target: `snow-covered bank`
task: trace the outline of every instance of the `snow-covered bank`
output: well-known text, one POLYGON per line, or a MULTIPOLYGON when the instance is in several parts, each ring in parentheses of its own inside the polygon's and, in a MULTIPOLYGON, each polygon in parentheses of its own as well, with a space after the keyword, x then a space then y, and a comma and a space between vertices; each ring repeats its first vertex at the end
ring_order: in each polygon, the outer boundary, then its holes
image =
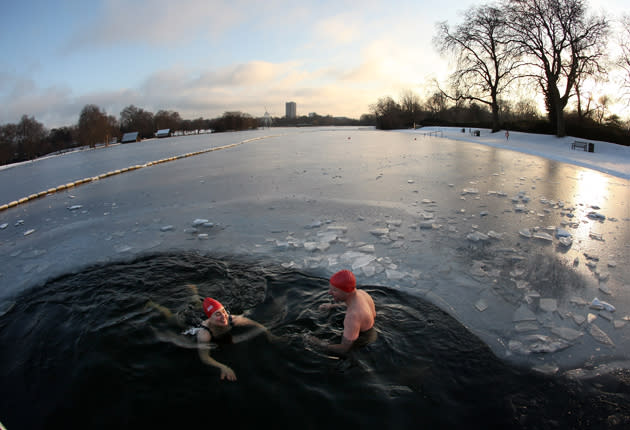
POLYGON ((561 162, 585 167, 625 179, 630 179, 630 147, 605 142, 581 139, 568 136, 561 139, 551 135, 534 134, 514 131, 509 133, 509 139, 506 139, 505 130, 492 134, 490 129, 472 129, 480 131, 480 137, 470 133, 467 128, 463 133, 461 127, 424 127, 416 130, 398 130, 421 136, 432 134, 434 136, 448 138, 453 140, 471 142, 520 152, 543 157, 561 162), (595 143, 594 152, 587 152, 580 149, 572 149, 572 143, 577 140, 595 143))

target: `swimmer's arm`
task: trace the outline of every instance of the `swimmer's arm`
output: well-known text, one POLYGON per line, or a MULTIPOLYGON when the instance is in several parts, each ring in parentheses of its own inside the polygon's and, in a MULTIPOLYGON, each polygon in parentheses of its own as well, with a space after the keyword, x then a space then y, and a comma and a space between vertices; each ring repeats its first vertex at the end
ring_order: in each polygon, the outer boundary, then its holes
POLYGON ((325 303, 320 305, 319 308, 320 311, 326 311, 342 307, 344 307, 347 305, 343 302, 341 303, 325 303))
POLYGON ((233 315, 232 320, 234 326, 250 326, 254 328, 240 335, 233 336, 233 342, 236 343, 248 340, 262 333, 266 335, 269 340, 273 340, 274 337, 265 326, 251 319, 241 315, 233 315))
POLYGON ((344 323, 344 331, 342 337, 341 343, 337 344, 331 344, 309 335, 309 340, 313 343, 326 350, 338 354, 344 354, 348 352, 359 335, 360 331, 360 325, 358 320, 351 314, 346 316, 344 323))
POLYGON ((325 349, 330 352, 338 354, 344 354, 348 352, 353 345, 354 341, 350 340, 344 336, 342 336, 341 344, 324 344, 325 349))
POLYGON ((206 332, 202 333, 200 332, 197 337, 198 345, 198 352, 200 360, 205 364, 218 368, 220 371, 220 380, 226 379, 230 381, 236 381, 236 376, 233 370, 228 366, 219 362, 213 358, 210 354, 210 343, 211 338, 210 334, 206 332))

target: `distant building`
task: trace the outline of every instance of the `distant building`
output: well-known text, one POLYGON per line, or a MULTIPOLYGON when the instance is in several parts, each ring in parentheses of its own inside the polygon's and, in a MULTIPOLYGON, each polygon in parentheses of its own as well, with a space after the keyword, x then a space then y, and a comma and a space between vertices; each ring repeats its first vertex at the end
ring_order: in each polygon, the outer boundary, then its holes
POLYGON ((121 143, 126 143, 139 141, 139 132, 130 132, 124 134, 121 140, 121 143))
POLYGON ((166 137, 170 137, 171 135, 170 129, 161 129, 157 131, 156 136, 156 137, 161 138, 166 137))
POLYGON ((289 119, 293 119, 297 118, 296 109, 296 103, 294 102, 287 102, 286 105, 286 118, 289 119))

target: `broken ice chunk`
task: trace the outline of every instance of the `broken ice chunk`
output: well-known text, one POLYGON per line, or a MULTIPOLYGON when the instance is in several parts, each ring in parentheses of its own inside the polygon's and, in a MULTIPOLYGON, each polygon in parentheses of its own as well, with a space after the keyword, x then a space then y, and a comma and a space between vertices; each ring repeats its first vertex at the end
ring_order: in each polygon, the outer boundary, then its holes
POLYGON ((353 270, 356 270, 364 267, 370 264, 377 259, 374 255, 362 254, 357 258, 355 259, 351 266, 353 270))
POLYGON ((488 306, 484 299, 480 299, 475 305, 475 307, 478 311, 482 312, 486 310, 488 307, 488 306))
POLYGON ((513 321, 515 322, 526 321, 535 321, 537 320, 536 316, 526 305, 522 304, 515 312, 513 317, 513 321))
POLYGON ((80 205, 74 205, 67 208, 67 209, 71 211, 77 210, 82 208, 84 206, 80 205))
POLYGON ((209 222, 207 219, 195 219, 192 224, 195 227, 201 226, 209 222))
POLYGON ((376 229, 369 230, 371 234, 377 236, 383 236, 388 234, 389 233, 389 229, 387 228, 376 228, 376 229))
POLYGON ((608 295, 611 295, 612 293, 610 289, 606 283, 601 283, 598 287, 599 290, 604 293, 608 295))
POLYGON ((519 231, 519 235, 526 238, 531 238, 532 236, 532 234, 530 230, 528 229, 522 229, 520 230, 519 231))
POLYGON ((535 334, 524 337, 526 341, 530 342, 529 347, 529 352, 540 353, 552 353, 567 348, 571 345, 565 341, 561 339, 554 339, 548 336, 539 334, 535 334))
POLYGON ((35 229, 28 229, 30 230, 25 231, 23 235, 26 236, 27 236, 35 232, 35 229))
POLYGON ((602 310, 603 309, 609 312, 615 312, 616 308, 612 305, 604 301, 600 301, 597 297, 595 298, 594 298, 589 307, 592 309, 598 310, 602 310))
POLYGON ((573 241, 571 237, 560 237, 559 240, 558 240, 561 245, 565 247, 569 247, 571 246, 573 241))
POLYGON ((164 232, 171 231, 175 230, 174 229, 174 226, 172 225, 167 225, 162 227, 161 226, 160 231, 164 232))
POLYGON ((304 242, 303 246, 306 251, 310 251, 311 252, 317 250, 318 243, 316 242, 304 242))
POLYGON ((539 305, 541 310, 548 312, 552 312, 556 310, 557 310, 557 300, 555 299, 545 298, 541 298, 540 301, 539 305))
POLYGON ((461 193, 461 195, 472 194, 478 194, 479 192, 479 190, 475 188, 464 188, 461 193))
POLYGON ((304 228, 309 229, 317 228, 321 227, 322 223, 321 221, 316 221, 312 223, 304 227, 304 228))
POLYGON ((586 321, 586 317, 579 315, 572 314, 572 317, 574 321, 577 325, 581 325, 586 321))
POLYGON ((7 228, 8 227, 8 223, 4 223, 0 225, 0 229, 2 229, 2 230, 7 228))
POLYGON ((605 272, 600 272, 596 273, 597 276, 600 281, 603 282, 607 281, 610 275, 609 272, 603 271, 605 272))
POLYGON ((466 238, 471 241, 475 242, 482 241, 486 241, 490 238, 489 237, 483 233, 476 231, 475 232, 468 234, 466 238))
POLYGON ((487 234, 489 238, 497 239, 498 240, 502 239, 503 234, 502 233, 498 233, 492 230, 489 230, 487 234))
POLYGON ((557 228, 555 233, 557 238, 569 237, 569 238, 571 237, 571 233, 570 233, 566 230, 561 228, 557 228))
POLYGON ((543 240, 548 241, 552 241, 553 239, 553 237, 549 234, 545 232, 536 232, 533 236, 534 238, 543 240))
POLYGON ((348 228, 347 226, 333 225, 332 226, 328 226, 327 229, 329 231, 339 232, 343 233, 347 232, 348 228))
POLYGON ((577 339, 583 335, 582 331, 575 330, 568 327, 552 327, 551 332, 556 335, 568 341, 573 341, 577 339))
POLYGON ((386 276, 388 280, 398 280, 403 279, 406 275, 405 273, 395 270, 390 269, 386 269, 386 276))
POLYGON ((580 306, 584 306, 589 303, 588 302, 582 298, 578 296, 575 296, 570 299, 570 303, 580 306))
POLYGON ((587 214, 587 217, 591 219, 600 220, 604 221, 606 217, 604 215, 594 211, 592 211, 587 214))
POLYGON ((559 366, 550 363, 546 363, 544 364, 538 365, 533 367, 532 370, 533 370, 545 375, 552 375, 556 374, 559 370, 559 366))
POLYGON ((614 346, 614 344, 607 334, 596 325, 592 324, 589 329, 589 332, 594 339, 600 343, 611 346, 614 346))
POLYGON ((370 244, 362 245, 362 246, 356 249, 360 252, 370 253, 374 253, 375 252, 375 248, 374 245, 370 244))
POLYGON ((537 321, 525 321, 515 324, 515 330, 519 333, 538 330, 540 327, 537 321))
POLYGON ((598 232, 590 231, 589 233, 589 237, 595 240, 602 241, 603 241, 603 234, 598 232))

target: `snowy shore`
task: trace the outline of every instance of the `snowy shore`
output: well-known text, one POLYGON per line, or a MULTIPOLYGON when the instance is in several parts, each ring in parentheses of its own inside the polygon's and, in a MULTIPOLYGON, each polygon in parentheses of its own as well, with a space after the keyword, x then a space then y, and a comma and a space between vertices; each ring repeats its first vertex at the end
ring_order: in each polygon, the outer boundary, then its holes
POLYGON ((470 133, 467 128, 463 133, 461 127, 424 127, 414 130, 399 130, 403 132, 407 132, 423 136, 432 133, 432 135, 459 141, 466 141, 520 152, 543 157, 549 159, 592 169, 625 179, 630 179, 630 147, 606 142, 581 139, 569 136, 562 138, 558 138, 552 135, 547 135, 519 132, 509 132, 509 139, 506 139, 505 130, 492 134, 490 129, 472 129, 479 130, 480 137, 470 133), (572 149, 572 143, 577 140, 594 143, 594 152, 587 152, 581 149, 572 149))

